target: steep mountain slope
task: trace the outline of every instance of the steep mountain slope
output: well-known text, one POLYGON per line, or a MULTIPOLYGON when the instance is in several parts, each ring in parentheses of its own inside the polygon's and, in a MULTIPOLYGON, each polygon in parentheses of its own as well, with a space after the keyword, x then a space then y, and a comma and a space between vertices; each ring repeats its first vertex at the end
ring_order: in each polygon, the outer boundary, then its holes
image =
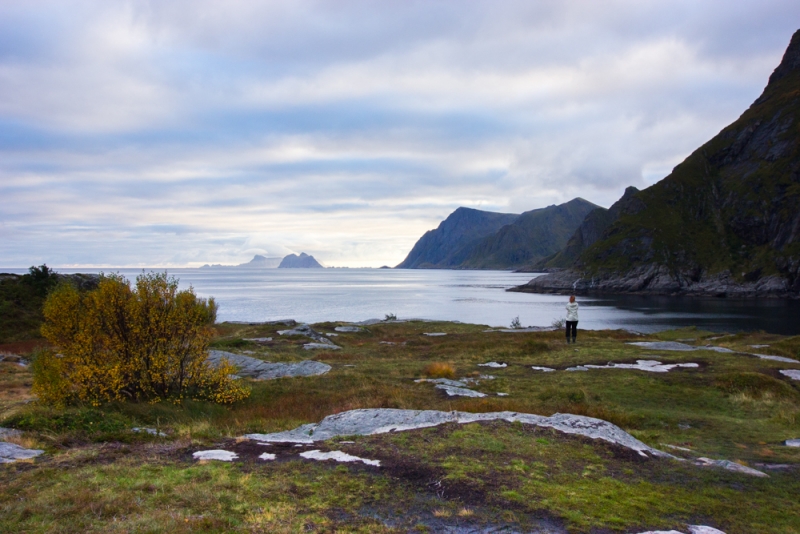
POLYGON ((794 35, 781 63, 771 76, 763 93, 741 117, 693 153, 662 181, 630 197, 615 220, 602 234, 602 238, 586 249, 569 270, 537 278, 519 290, 533 291, 598 291, 757 296, 797 296, 800 292, 800 96, 800 29, 794 35))
POLYGON ((565 247, 559 251, 525 268, 520 269, 521 272, 539 272, 545 269, 566 268, 572 266, 584 251, 590 246, 602 238, 603 234, 608 227, 615 222, 624 206, 632 196, 640 191, 634 187, 630 186, 625 191, 622 197, 608 209, 600 207, 596 208, 588 214, 575 232, 570 238, 565 247))
POLYGON ((477 241, 461 250, 453 259, 460 268, 485 269, 518 268, 529 264, 533 261, 554 254, 563 247, 588 214, 599 207, 583 199, 577 198, 563 204, 539 209, 523 213, 512 223, 501 228, 494 234, 477 241))
POLYGON ((396 268, 452 268, 455 264, 450 258, 460 251, 464 246, 496 232, 502 227, 513 222, 520 215, 489 212, 468 208, 460 207, 451 214, 434 230, 428 231, 419 239, 403 262, 397 265, 396 268))

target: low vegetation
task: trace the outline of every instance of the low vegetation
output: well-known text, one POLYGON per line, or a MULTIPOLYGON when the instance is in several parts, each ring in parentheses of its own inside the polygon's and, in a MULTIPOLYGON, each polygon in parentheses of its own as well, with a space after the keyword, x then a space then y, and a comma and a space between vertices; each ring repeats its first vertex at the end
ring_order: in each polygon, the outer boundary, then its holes
MULTIPOLYGON (((800 533, 799 477, 800 449, 782 446, 783 439, 800 438, 800 385, 777 372, 797 365, 714 351, 668 352, 641 349, 626 341, 668 340, 754 352, 750 345, 768 345, 757 352, 800 358, 800 339, 753 332, 722 337, 690 328, 641 337, 624 331, 579 332, 578 345, 565 345, 562 332, 484 332, 485 327, 453 323, 381 323, 334 338, 343 350, 315 352, 313 357, 334 367, 327 375, 247 383, 253 394, 228 406, 187 397, 174 404, 116 400, 96 407, 86 402, 59 408, 32 402, 30 367, 0 361, 0 426, 20 428, 25 446, 43 448, 47 453, 34 461, 0 466, 0 532, 378 532, 439 531, 455 527, 524 530, 539 527, 571 532, 640 532, 650 529, 686 531, 686 524, 708 524, 729 533, 800 533), (603 442, 506 422, 459 425, 327 441, 315 447, 382 461, 380 467, 303 460, 294 445, 264 447, 238 437, 246 433, 283 431, 345 410, 378 407, 472 411, 515 411, 550 415, 559 411, 608 419, 648 444, 691 461, 701 457, 735 461, 769 473, 764 479, 672 460, 648 459, 603 442), (488 394, 482 398, 454 398, 416 378, 429 377, 436 362, 453 373, 448 377, 479 379, 472 388, 488 394), (564 370, 579 364, 629 363, 641 358, 671 363, 695 362, 701 366, 658 374, 622 369, 564 370), (240 455, 233 463, 194 461, 193 451, 224 448, 240 455), (506 368, 477 367, 489 360, 508 364, 506 368), (257 458, 264 451, 279 457, 270 463, 257 458), (158 432, 132 432, 133 427, 150 427, 158 432), (446 337, 423 336, 429 331, 446 332, 446 337), (534 371, 531 366, 555 368, 554 372, 534 371)), ((305 338, 279 336, 284 325, 215 324, 212 345, 270 361, 297 361, 309 358, 305 338), (269 337, 274 341, 258 343, 246 340, 269 337)), ((332 332, 339 322, 313 325, 318 332, 332 332)))

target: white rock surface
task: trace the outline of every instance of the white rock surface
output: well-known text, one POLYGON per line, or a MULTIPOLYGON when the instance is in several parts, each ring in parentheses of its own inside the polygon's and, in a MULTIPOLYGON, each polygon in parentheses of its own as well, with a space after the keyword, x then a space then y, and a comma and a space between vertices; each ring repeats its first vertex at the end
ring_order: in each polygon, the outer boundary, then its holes
POLYGON ((306 424, 292 430, 270 434, 247 434, 247 438, 263 442, 312 443, 340 436, 381 434, 393 431, 403 431, 436 426, 447 423, 457 423, 461 424, 482 421, 501 420, 552 428, 565 433, 582 435, 594 439, 599 439, 622 446, 635 451, 644 456, 648 455, 673 458, 670 454, 651 448, 613 424, 602 420, 584 416, 567 414, 555 414, 550 417, 514 412, 473 413, 453 411, 382 409, 353 410, 328 416, 317 424, 306 424))
POLYGON ((669 341, 671 342, 631 342, 627 344, 655 350, 680 351, 692 351, 697 350, 700 348, 682 343, 669 341))
POLYGON ((675 368, 683 367, 686 368, 696 368, 700 365, 696 363, 662 364, 661 362, 653 360, 637 360, 637 364, 617 364, 612 362, 604 366, 587 364, 581 367, 592 369, 631 369, 644 371, 648 372, 665 373, 675 368))
POLYGON ((130 431, 140 433, 145 433, 156 436, 163 437, 167 435, 165 433, 154 428, 142 427, 133 427, 130 431))
POLYGON ((265 461, 269 461, 274 460, 276 459, 276 455, 271 453, 266 453, 266 452, 261 454, 258 458, 265 461))
POLYGON ((348 333, 359 332, 363 330, 362 328, 355 326, 338 326, 333 329, 337 332, 343 332, 348 333))
POLYGON ((547 367, 535 366, 530 367, 534 370, 545 372, 551 372, 555 371, 555 369, 547 367))
POLYGON ((216 366, 224 358, 228 359, 231 363, 237 367, 237 375, 261 380, 265 380, 286 377, 310 376, 324 374, 331 370, 331 366, 323 363, 310 360, 288 363, 273 363, 246 356, 215 350, 210 350, 208 360, 216 366))
POLYGON ((749 345, 749 347, 757 349, 766 348, 770 346, 771 345, 765 344, 758 344, 754 345, 749 345))
POLYGON ((426 336, 435 337, 445 336, 448 334, 441 332, 434 332, 430 333, 424 333, 422 334, 426 336))
POLYGON ((770 360, 782 362, 787 363, 800 363, 798 360, 786 357, 774 355, 769 355, 755 354, 755 353, 750 355, 752 355, 765 360, 770 360))
POLYGON ((800 447, 800 439, 789 439, 784 441, 784 445, 790 447, 800 447))
POLYGON ((668 531, 648 531, 640 533, 641 534, 684 534, 680 532, 674 530, 670 530, 668 531))
POLYGON ((580 366, 576 366, 567 368, 564 370, 569 371, 588 371, 589 369, 588 367, 581 365, 580 366))
POLYGON ((725 534, 725 532, 715 528, 709 526, 697 525, 688 525, 689 534, 725 534))
POLYGON ((194 459, 199 460, 233 461, 233 460, 238 458, 237 454, 233 452, 224 450, 207 450, 205 451, 198 451, 193 454, 194 459))
POLYGON ((317 460, 319 461, 332 460, 345 463, 360 462, 369 465, 376 466, 380 466, 380 460, 371 460, 358 457, 339 451, 324 452, 317 450, 311 450, 300 453, 300 456, 307 459, 317 460))
POLYGON ((12 443, 8 443, 4 441, 0 441, 0 463, 11 463, 20 460, 25 460, 34 458, 44 453, 44 450, 28 449, 12 443))
POLYGON ((273 341, 271 337, 258 337, 254 338, 242 338, 246 341, 249 341, 260 344, 269 342, 273 341))
POLYGON ((502 363, 491 361, 493 362, 482 363, 484 364, 478 364, 478 366, 494 368, 503 368, 507 367, 507 363, 502 363))
POLYGON ((800 380, 800 370, 780 370, 780 373, 794 380, 800 380))
POLYGON ((486 397, 487 395, 484 393, 461 387, 457 387, 443 384, 437 384, 435 387, 444 391, 445 391, 448 396, 458 396, 476 398, 486 397))
POLYGON ((759 477, 766 477, 770 476, 761 471, 727 460, 716 460, 702 457, 697 459, 697 465, 719 467, 731 471, 759 477))

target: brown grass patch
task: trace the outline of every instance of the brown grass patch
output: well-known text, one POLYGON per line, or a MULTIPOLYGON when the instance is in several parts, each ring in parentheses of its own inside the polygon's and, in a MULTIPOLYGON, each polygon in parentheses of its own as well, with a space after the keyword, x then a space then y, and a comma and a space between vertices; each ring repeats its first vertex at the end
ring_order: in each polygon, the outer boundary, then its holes
POLYGON ((431 378, 447 378, 451 379, 455 378, 456 371, 453 365, 447 363, 435 362, 426 366, 424 370, 425 375, 431 378))
POLYGON ((28 340, 26 341, 22 341, 6 343, 0 343, 0 353, 11 353, 25 356, 28 355, 38 348, 44 348, 48 347, 48 343, 44 340, 28 340))

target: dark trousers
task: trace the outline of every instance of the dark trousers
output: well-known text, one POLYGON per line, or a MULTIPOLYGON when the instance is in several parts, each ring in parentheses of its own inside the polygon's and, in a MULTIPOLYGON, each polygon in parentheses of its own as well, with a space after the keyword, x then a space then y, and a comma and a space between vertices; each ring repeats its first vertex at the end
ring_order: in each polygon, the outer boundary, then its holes
POLYGON ((578 321, 566 321, 566 334, 567 342, 569 342, 571 336, 572 342, 576 342, 577 331, 577 327, 578 321))

